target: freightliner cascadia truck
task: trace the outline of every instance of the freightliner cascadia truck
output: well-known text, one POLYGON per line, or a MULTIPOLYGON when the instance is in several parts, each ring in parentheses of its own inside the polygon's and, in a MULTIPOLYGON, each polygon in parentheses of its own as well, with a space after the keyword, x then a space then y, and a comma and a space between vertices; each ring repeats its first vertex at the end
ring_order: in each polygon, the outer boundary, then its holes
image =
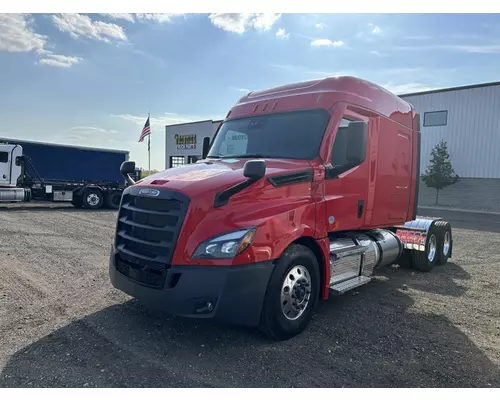
POLYGON ((128 175, 136 168, 133 160, 123 163, 120 170, 132 184, 124 190, 117 218, 116 232, 110 256, 109 271, 112 285, 140 301, 182 317, 209 318, 259 328, 273 340, 285 340, 297 335, 307 327, 317 303, 370 282, 376 268, 393 264, 403 265, 419 271, 429 271, 435 266, 445 264, 452 253, 452 233, 450 223, 439 218, 416 217, 420 170, 420 119, 412 105, 376 84, 352 77, 336 77, 287 85, 249 93, 234 105, 212 139, 204 138, 203 158, 195 164, 169 169, 136 182, 128 175))
POLYGON ((7 138, 0 138, 0 203, 27 202, 34 200, 62 202, 71 202, 76 208, 97 209, 104 207, 117 209, 120 203, 122 192, 126 185, 126 181, 119 171, 121 164, 129 159, 129 152, 125 151, 74 146, 31 141, 7 138))

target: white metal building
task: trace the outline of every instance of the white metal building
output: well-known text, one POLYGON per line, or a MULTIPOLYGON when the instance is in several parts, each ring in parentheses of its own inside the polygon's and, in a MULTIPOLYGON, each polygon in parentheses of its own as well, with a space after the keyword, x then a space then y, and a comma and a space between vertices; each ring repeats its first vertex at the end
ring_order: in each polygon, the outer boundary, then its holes
POLYGON ((218 127, 222 121, 205 120, 166 126, 166 151, 165 168, 170 168, 194 162, 201 158, 202 152, 203 138, 208 136, 212 139, 218 127))
POLYGON ((499 163, 500 149, 500 82, 487 84, 459 87, 404 95, 400 96, 413 105, 421 115, 422 149, 422 166, 424 170, 430 159, 430 153, 433 147, 443 138, 447 142, 451 160, 456 173, 463 178, 500 178, 500 167, 499 163))
MULTIPOLYGON (((442 139, 447 142, 451 160, 454 169, 461 179, 458 183, 447 188, 440 193, 439 205, 451 207, 500 211, 500 82, 489 83, 406 94, 400 96, 413 105, 421 115, 421 172, 424 173, 429 162, 432 148, 442 139)), ((203 139, 206 135, 212 138, 221 122, 209 120, 166 126, 166 169, 195 161, 201 156, 203 139)), ((435 190, 427 188, 421 181, 420 189, 419 206, 434 205, 435 199, 435 190)))
MULTIPOLYGON (((470 209, 476 209, 500 211, 500 81, 482 84, 465 86, 402 95, 400 96, 413 105, 421 115, 421 170, 423 174, 430 160, 433 147, 443 138, 447 143, 451 162, 454 169, 461 179, 458 183, 443 190, 440 194, 439 205, 470 209)), ((419 205, 435 205, 435 191, 426 187, 421 182, 419 205)))

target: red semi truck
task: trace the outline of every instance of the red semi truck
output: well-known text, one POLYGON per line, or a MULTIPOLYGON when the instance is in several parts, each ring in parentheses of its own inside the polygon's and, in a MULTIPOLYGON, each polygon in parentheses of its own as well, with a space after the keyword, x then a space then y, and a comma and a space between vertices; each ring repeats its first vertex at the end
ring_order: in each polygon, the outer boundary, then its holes
POLYGON ((416 217, 420 170, 420 116, 410 104, 376 84, 352 77, 336 77, 287 85, 249 93, 233 106, 212 140, 205 138, 202 159, 195 164, 169 169, 135 182, 128 176, 135 171, 134 161, 123 162, 121 170, 132 185, 124 190, 118 214, 115 238, 110 256, 110 278, 113 286, 146 303, 180 316, 218 319, 241 325, 258 327, 273 340, 287 340, 306 329, 318 301, 369 283, 376 267, 397 263, 421 271, 430 271, 434 266, 445 264, 452 253, 451 224, 438 218, 416 217))

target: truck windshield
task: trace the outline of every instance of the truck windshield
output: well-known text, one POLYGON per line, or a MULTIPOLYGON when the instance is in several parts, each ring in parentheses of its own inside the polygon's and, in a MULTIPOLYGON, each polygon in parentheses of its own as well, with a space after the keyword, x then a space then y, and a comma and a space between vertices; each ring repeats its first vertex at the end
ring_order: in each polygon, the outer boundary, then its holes
POLYGON ((252 157, 311 160, 317 156, 324 133, 330 117, 327 110, 308 110, 255 116, 227 121, 221 127, 208 154, 208 158, 227 158, 236 157, 245 158, 252 157))

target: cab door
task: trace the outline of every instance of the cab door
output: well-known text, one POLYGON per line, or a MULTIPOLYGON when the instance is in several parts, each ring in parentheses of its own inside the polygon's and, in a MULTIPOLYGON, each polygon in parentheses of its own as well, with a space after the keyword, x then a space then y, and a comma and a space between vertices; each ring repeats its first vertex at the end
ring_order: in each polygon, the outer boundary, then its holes
POLYGON ((370 139, 369 131, 372 123, 369 118, 350 111, 346 108, 343 112, 337 128, 333 136, 333 140, 326 164, 325 182, 324 186, 328 232, 336 232, 356 229, 363 227, 368 205, 369 152, 368 151, 370 139), (354 160, 353 153, 357 152, 358 160, 354 160), (364 140, 360 129, 364 131, 364 140))
POLYGON ((10 164, 11 160, 10 153, 12 146, 0 145, 0 186, 8 186, 10 183, 10 169, 11 171, 10 164))

